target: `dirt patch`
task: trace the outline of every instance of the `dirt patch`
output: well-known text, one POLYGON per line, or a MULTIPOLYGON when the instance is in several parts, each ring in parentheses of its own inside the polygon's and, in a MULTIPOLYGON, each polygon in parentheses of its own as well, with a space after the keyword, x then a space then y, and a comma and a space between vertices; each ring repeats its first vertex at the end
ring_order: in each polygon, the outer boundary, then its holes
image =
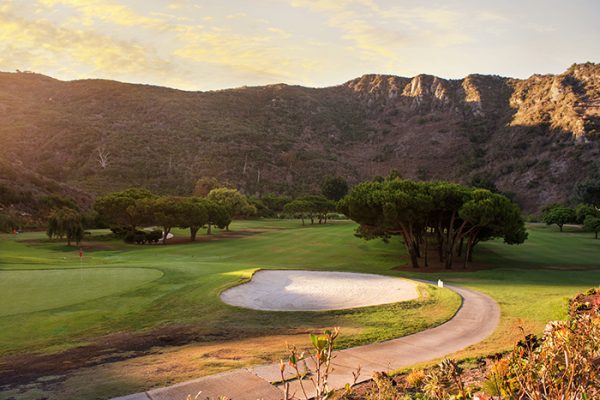
POLYGON ((72 370, 125 359, 142 355, 157 347, 176 346, 197 342, 211 342, 235 338, 233 333, 207 333, 196 327, 184 326, 169 326, 150 331, 138 333, 121 333, 104 336, 96 339, 92 344, 73 348, 57 354, 22 354, 0 358, 0 386, 11 384, 21 384, 30 382, 42 376, 55 375, 61 375, 72 370))

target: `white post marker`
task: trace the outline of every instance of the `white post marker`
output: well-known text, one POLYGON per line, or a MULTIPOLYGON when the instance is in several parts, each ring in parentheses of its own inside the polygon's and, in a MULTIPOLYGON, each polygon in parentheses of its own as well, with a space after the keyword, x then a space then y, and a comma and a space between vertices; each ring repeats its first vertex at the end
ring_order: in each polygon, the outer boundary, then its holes
POLYGON ((444 286, 444 284, 442 280, 440 279, 438 279, 437 286, 441 288, 445 287, 444 286))

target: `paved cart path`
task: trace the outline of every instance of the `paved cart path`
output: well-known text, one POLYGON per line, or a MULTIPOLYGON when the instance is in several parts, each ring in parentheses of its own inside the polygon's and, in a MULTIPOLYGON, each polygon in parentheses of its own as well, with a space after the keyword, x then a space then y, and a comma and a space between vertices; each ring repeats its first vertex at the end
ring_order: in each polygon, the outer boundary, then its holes
MULTIPOLYGON (((334 369, 329 379, 330 387, 341 388, 353 381, 353 373, 359 365, 362 371, 358 382, 368 381, 374 372, 392 370, 440 358, 479 342, 489 336, 497 327, 500 316, 500 310, 498 304, 488 296, 468 289, 452 286, 445 286, 462 296, 462 305, 454 317, 445 323, 434 328, 393 340, 336 351, 333 363, 334 369)), ((280 400, 283 396, 282 387, 271 383, 281 381, 278 363, 254 367, 238 369, 223 373, 205 377, 164 388, 157 389, 118 398, 112 400, 185 400, 188 394, 194 396, 201 391, 200 399, 210 398, 215 399, 222 395, 234 400, 280 400)), ((291 381, 290 386, 290 393, 296 393, 299 398, 303 398, 298 381, 291 381)), ((310 389, 311 383, 306 381, 304 389, 310 389)))

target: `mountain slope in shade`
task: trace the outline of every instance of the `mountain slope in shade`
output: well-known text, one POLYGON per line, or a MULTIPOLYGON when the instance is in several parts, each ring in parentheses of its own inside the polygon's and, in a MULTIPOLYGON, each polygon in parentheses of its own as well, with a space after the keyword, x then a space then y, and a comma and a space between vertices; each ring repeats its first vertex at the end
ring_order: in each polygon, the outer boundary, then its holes
POLYGON ((316 189, 325 175, 341 175, 353 183, 397 169, 403 177, 469 182, 473 176, 483 176, 494 181, 501 190, 515 193, 516 198, 527 210, 537 210, 542 204, 567 200, 576 181, 600 172, 600 65, 590 63, 575 65, 561 75, 535 75, 525 80, 474 74, 460 80, 448 80, 423 74, 412 78, 382 75, 366 75, 338 86, 317 89, 281 84, 206 92, 188 92, 159 87, 101 80, 59 81, 42 75, 26 73, 0 73, 0 157, 47 178, 95 194, 137 185, 162 193, 189 194, 197 177, 210 175, 235 184, 248 193, 284 192, 292 194, 316 189))

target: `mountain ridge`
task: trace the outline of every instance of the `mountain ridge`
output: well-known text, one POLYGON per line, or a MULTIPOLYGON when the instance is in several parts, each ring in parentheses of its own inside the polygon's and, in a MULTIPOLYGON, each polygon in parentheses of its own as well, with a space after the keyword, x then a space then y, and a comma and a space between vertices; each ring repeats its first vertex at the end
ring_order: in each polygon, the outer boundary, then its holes
MULTIPOLYGON (((96 79, 63 81, 33 73, 0 73, 0 137, 3 142, 0 158, 21 163, 36 174, 93 195, 130 186, 143 186, 160 193, 189 194, 197 177, 212 176, 233 183, 249 194, 280 192, 292 194, 315 190, 325 175, 340 175, 354 183, 396 170, 407 178, 440 179, 467 182, 474 176, 484 176, 504 191, 515 192, 515 198, 530 212, 548 203, 568 200, 574 181, 599 173, 600 95, 600 64, 576 64, 559 75, 533 75, 527 79, 506 78, 495 75, 472 74, 462 79, 446 79, 424 74, 410 78, 369 73, 339 85, 321 88, 282 84, 200 92, 96 79), (103 167, 98 159, 102 153, 109 155, 103 167)), ((0 173, 0 184, 11 186, 10 179, 3 181, 0 173)))

